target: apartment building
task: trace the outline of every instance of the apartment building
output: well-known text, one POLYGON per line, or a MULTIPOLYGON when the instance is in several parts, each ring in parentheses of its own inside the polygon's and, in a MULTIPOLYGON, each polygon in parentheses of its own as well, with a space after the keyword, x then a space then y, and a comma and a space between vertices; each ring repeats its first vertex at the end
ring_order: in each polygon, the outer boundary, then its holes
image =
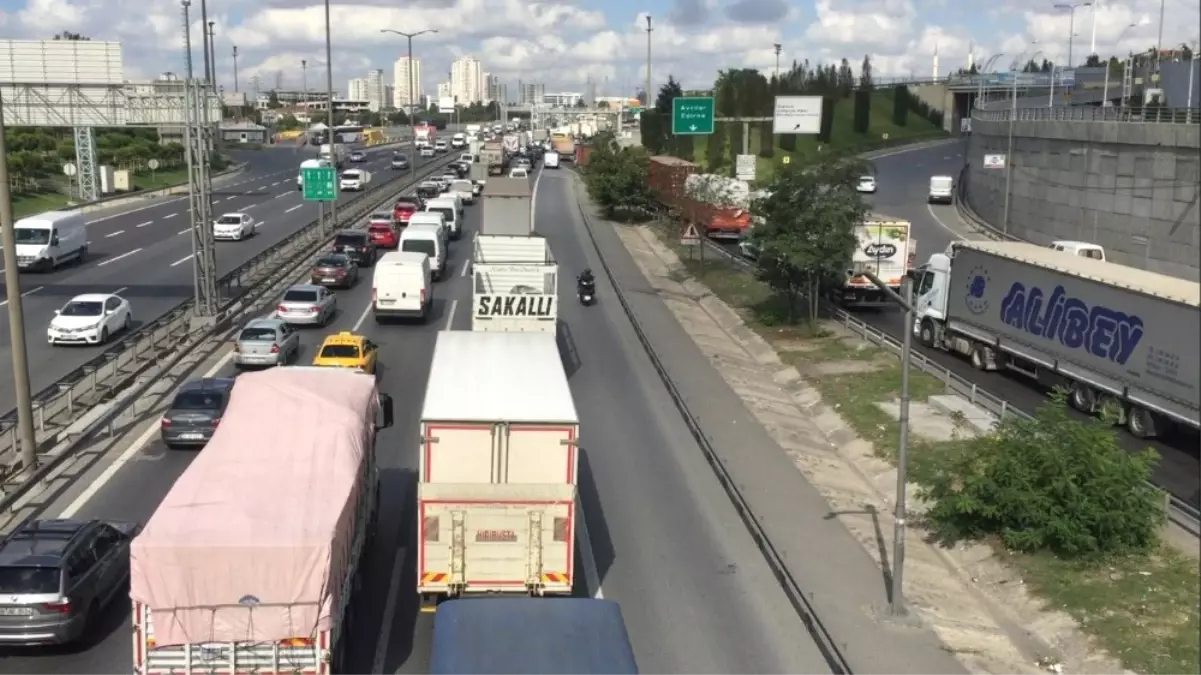
POLYGON ((423 91, 421 61, 415 58, 410 60, 406 55, 396 60, 394 65, 393 106, 402 110, 407 109, 411 100, 416 105, 421 99, 423 91))
POLYGON ((458 105, 470 105, 483 102, 485 95, 485 88, 484 75, 481 62, 473 57, 468 56, 453 62, 451 67, 450 88, 450 95, 454 97, 458 105))

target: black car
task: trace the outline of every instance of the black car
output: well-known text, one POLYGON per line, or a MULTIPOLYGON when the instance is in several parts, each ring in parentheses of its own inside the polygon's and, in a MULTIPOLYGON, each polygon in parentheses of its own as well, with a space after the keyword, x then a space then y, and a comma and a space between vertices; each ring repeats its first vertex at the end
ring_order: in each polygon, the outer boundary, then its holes
POLYGON ((24 524, 0 541, 0 642, 6 645, 41 645, 73 643, 89 637, 88 632, 96 627, 106 606, 127 593, 130 570, 130 542, 140 531, 138 524, 121 521, 72 520, 36 520, 24 524))
POLYGON ((470 173, 470 166, 467 162, 457 161, 450 164, 454 171, 455 171, 459 178, 464 178, 470 173))
POLYGON ((426 199, 430 199, 438 197, 441 193, 440 187, 437 182, 429 181, 425 181, 418 185, 416 192, 417 196, 426 199))
POLYGON ((170 407, 160 421, 160 435, 163 443, 171 450, 189 447, 203 447, 212 437, 228 403, 234 380, 229 378, 203 378, 185 383, 176 395, 170 407))
POLYGON ((333 242, 332 251, 345 254, 359 267, 372 267, 377 257, 377 247, 366 231, 354 230, 342 230, 336 234, 333 242))

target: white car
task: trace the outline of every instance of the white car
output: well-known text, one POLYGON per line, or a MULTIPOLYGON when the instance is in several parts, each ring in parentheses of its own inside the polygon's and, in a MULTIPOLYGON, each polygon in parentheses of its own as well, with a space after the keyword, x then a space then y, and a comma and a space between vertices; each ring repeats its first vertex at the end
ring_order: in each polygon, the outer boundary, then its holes
POLYGON ((128 331, 132 326, 132 316, 130 304, 122 297, 112 294, 83 294, 75 297, 57 311, 47 330, 47 340, 50 345, 67 344, 82 344, 97 345, 106 343, 112 334, 122 331, 128 331))
POLYGON ((444 153, 448 152, 448 146, 445 140, 440 139, 435 141, 434 150, 439 153, 444 153))
POLYGON ((521 167, 516 167, 511 170, 509 174, 509 178, 528 178, 528 169, 521 167))
POLYGON ((435 157, 435 152, 433 147, 429 145, 423 145, 419 147, 418 153, 420 157, 435 157))
POLYGON ((340 177, 339 187, 341 191, 361 191, 364 187, 367 181, 364 172, 356 169, 352 169, 343 172, 340 177))
POLYGON ((259 224, 252 216, 242 213, 229 213, 219 217, 213 224, 213 240, 221 240, 240 241, 257 234, 259 224))
POLYGON ((857 192, 862 193, 875 193, 877 189, 876 181, 873 176, 861 176, 856 188, 857 192))

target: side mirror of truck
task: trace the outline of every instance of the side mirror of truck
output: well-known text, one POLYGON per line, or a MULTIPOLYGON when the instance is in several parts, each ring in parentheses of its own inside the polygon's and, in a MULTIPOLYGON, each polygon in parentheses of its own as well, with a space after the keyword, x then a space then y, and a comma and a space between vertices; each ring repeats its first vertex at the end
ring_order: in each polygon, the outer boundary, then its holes
POLYGON ((394 424, 394 415, 393 400, 391 396, 383 393, 378 393, 379 405, 376 416, 376 430, 390 428, 394 424))

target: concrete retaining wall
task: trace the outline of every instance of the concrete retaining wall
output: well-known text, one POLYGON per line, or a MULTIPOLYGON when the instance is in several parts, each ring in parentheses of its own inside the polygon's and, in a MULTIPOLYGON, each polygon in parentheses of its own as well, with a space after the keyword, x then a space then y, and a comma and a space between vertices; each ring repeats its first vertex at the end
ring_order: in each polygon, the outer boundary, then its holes
POLYGON ((1201 128, 1195 125, 1105 122, 1016 122, 1013 126, 1013 149, 1010 170, 982 169, 984 154, 1007 154, 1009 122, 987 122, 974 118, 968 153, 967 202, 978 215, 998 229, 1004 229, 1004 207, 1007 172, 1010 176, 1011 196, 1008 233, 1041 245, 1057 239, 1083 240, 1102 244, 1113 261, 1191 280, 1198 280, 1201 255, 1201 229, 1198 202, 1201 173, 1201 128))

